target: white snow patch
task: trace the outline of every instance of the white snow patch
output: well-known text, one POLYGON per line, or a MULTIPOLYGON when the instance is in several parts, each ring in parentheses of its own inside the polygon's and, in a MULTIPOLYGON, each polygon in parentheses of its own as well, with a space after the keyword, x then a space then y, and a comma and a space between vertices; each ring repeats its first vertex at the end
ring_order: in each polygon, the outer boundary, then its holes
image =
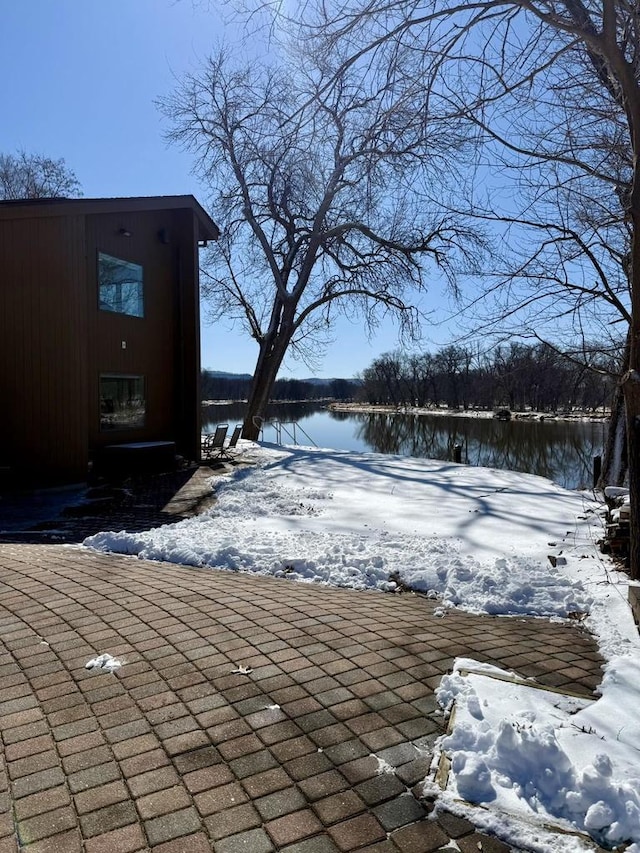
POLYGON ((518 815, 535 827, 552 823, 568 831, 578 831, 588 834, 599 844, 609 847, 626 842, 640 843, 640 724, 631 714, 630 702, 637 699, 640 689, 640 662, 627 657, 610 664, 603 685, 603 697, 596 701, 561 694, 510 681, 511 674, 497 672, 503 679, 493 678, 491 670, 462 673, 479 665, 467 660, 456 661, 453 674, 444 677, 436 695, 443 708, 450 709, 455 700, 455 720, 451 733, 441 738, 438 747, 448 755, 452 764, 446 793, 488 807, 496 814, 518 815))
POLYGON ((231 671, 232 674, 239 674, 248 675, 252 673, 253 669, 248 666, 240 665, 231 671))
POLYGON ((591 608, 593 593, 579 575, 551 568, 546 558, 549 539, 565 543, 565 551, 585 546, 594 560, 589 522, 576 519, 593 508, 584 495, 563 490, 546 480, 529 475, 415 459, 314 449, 277 451, 262 450, 263 466, 239 471, 216 482, 216 505, 205 515, 142 533, 104 532, 88 538, 84 544, 102 550, 137 555, 141 558, 235 571, 249 571, 289 579, 363 589, 395 591, 404 586, 442 599, 442 606, 460 606, 471 612, 565 617, 591 608))
POLYGON ((395 768, 387 761, 372 753, 372 757, 376 759, 377 763, 376 771, 378 775, 386 774, 395 772, 395 768))
POLYGON ((102 672, 112 673, 122 667, 124 661, 119 660, 107 653, 103 653, 85 663, 85 668, 89 670, 98 670, 102 672))

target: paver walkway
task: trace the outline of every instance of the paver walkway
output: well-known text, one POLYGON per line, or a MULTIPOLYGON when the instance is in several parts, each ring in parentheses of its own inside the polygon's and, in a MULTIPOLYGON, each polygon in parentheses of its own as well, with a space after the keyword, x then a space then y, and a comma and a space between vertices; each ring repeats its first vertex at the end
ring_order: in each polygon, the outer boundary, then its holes
POLYGON ((477 832, 469 822, 449 815, 429 820, 429 805, 413 794, 429 766, 432 745, 443 719, 435 713, 433 690, 456 656, 464 655, 511 668, 544 684, 590 693, 600 680, 600 660, 591 638, 578 628, 534 620, 475 617, 451 611, 439 619, 432 602, 422 597, 342 590, 246 575, 201 570, 95 553, 80 546, 0 544, 0 852, 113 853, 153 849, 155 853, 265 853, 276 850, 285 853, 423 853, 441 848, 455 838, 462 853, 500 853, 506 846, 477 832), (114 674, 86 670, 87 660, 105 651, 127 662, 114 674), (395 771, 380 774, 380 759, 395 771))

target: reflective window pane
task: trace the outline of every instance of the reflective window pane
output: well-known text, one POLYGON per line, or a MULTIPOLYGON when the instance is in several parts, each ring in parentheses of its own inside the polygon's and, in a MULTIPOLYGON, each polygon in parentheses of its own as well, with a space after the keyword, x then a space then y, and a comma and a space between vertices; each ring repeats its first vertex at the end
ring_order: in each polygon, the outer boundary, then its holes
POLYGON ((145 423, 145 407, 144 376, 127 376, 101 375, 100 380, 100 430, 109 430, 130 429, 143 427, 145 423))
POLYGON ((99 306, 102 310, 138 317, 144 317, 143 288, 143 269, 140 265, 125 261, 100 252, 98 256, 99 306))

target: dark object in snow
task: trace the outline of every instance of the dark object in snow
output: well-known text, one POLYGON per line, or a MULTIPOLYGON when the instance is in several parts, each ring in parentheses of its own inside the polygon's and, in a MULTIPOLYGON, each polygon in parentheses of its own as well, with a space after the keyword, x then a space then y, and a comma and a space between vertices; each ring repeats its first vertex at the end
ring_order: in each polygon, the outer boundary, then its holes
POLYGON ((630 521, 630 507, 627 489, 607 486, 604 491, 604 495, 607 508, 605 520, 605 537, 598 542, 601 552, 607 554, 611 554, 613 558, 620 562, 625 569, 629 567, 630 521))
POLYGON ((640 630, 640 587, 630 584, 628 588, 628 598, 634 620, 640 630))
POLYGON ((512 413, 509 409, 503 408, 504 409, 499 409, 495 411, 493 416, 495 420, 506 421, 510 421, 512 417, 512 413))

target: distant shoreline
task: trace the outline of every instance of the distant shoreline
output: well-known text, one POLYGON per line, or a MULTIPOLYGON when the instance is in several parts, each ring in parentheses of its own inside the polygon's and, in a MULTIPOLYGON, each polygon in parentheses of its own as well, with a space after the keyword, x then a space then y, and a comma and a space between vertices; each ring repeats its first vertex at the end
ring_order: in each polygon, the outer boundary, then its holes
MULTIPOLYGON (((353 403, 331 403, 326 407, 331 411, 349 413, 378 414, 401 414, 445 416, 481 419, 495 419, 494 410, 480 410, 476 409, 462 410, 455 410, 444 408, 435 408, 404 406, 380 405, 353 403)), ((585 412, 581 411, 552 413, 527 411, 523 412, 511 411, 511 419, 529 421, 533 420, 578 421, 587 421, 600 422, 608 419, 610 414, 608 410, 593 412, 585 412)))
MULTIPOLYGON (((269 405, 316 404, 330 411, 356 414, 427 415, 477 419, 496 419, 495 412, 501 410, 459 409, 450 409, 442 407, 419 407, 367 404, 330 401, 330 398, 316 398, 308 400, 281 400, 271 401, 269 405)), ((609 419, 609 409, 592 412, 578 411, 543 412, 535 411, 511 411, 511 420, 524 421, 574 421, 601 422, 609 419)), ((201 405, 204 409, 227 405, 247 404, 247 400, 204 400, 201 405)))

